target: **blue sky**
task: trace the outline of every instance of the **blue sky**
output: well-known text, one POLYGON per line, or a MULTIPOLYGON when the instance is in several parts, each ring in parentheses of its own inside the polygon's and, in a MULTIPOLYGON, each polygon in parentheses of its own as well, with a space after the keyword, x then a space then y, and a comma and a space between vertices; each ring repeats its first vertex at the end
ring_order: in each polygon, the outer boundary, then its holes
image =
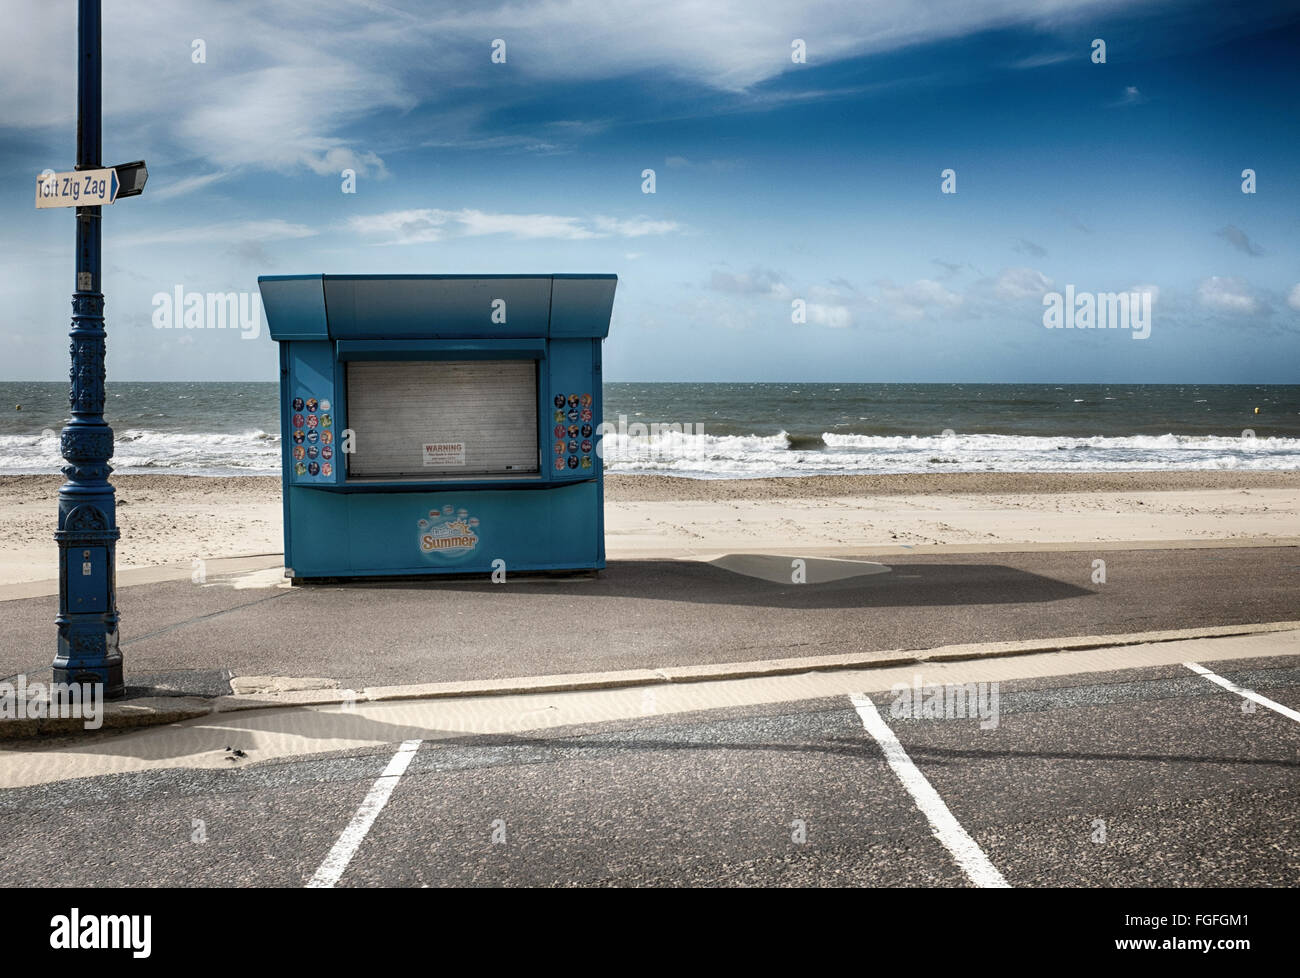
MULTIPOLYGON (((1228 11, 1210 4, 1007 0, 972 2, 567 2, 461 5, 313 0, 167 4, 165 11, 105 0, 105 162, 147 158, 151 177, 145 194, 104 210, 110 380, 274 380, 275 345, 222 330, 157 331, 151 323, 155 293, 254 291, 259 273, 614 272, 621 277, 606 359, 607 380, 1295 382, 1300 324, 1299 16, 1278 3, 1228 11), (1042 295, 1070 284, 1089 292, 1141 289, 1154 295, 1152 332, 1044 330, 1042 295), (939 193, 943 169, 956 170, 957 194, 939 193), (1244 168, 1257 171, 1258 193, 1240 192, 1244 168), (343 168, 357 171, 356 194, 341 192, 343 168), (791 62, 793 39, 806 41, 807 63, 791 62), (493 39, 506 41, 506 63, 491 62, 493 39), (656 170, 656 194, 641 192, 645 168, 656 170), (793 300, 806 302, 807 323, 791 322, 793 300), (1106 63, 1092 62, 1093 39, 1106 40, 1106 63), (193 62, 194 40, 204 41, 206 62, 193 62)), ((55 0, 0 39, 0 164, 14 177, 0 198, 3 379, 63 379, 72 273, 73 212, 34 211, 33 179, 44 167, 72 168, 75 124, 75 3, 55 0)))

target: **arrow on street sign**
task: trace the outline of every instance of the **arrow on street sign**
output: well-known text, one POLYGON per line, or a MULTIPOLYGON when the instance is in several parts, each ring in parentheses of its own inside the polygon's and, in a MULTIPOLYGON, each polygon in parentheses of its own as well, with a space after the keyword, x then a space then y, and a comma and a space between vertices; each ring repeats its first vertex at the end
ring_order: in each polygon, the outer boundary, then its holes
POLYGON ((120 183, 120 189, 115 196, 119 199, 138 195, 143 192, 148 176, 148 171, 144 160, 114 165, 114 170, 120 183))
POLYGON ((111 205, 120 197, 136 196, 143 192, 148 173, 143 160, 113 167, 57 173, 51 170, 44 171, 37 177, 35 201, 37 209, 62 207, 90 207, 111 205))

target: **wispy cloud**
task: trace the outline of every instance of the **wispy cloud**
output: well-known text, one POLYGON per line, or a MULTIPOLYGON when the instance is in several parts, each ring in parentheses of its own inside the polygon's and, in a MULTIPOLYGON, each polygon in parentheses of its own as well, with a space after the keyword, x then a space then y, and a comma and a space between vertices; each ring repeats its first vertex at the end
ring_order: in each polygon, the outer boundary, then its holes
POLYGON ((151 200, 166 200, 185 195, 202 189, 225 179, 231 175, 229 171, 219 171, 214 173, 200 174, 184 178, 171 182, 160 182, 156 176, 151 176, 148 186, 148 190, 151 200))
POLYGON ((267 269, 274 268, 277 263, 267 252, 262 242, 255 240, 246 240, 233 245, 228 249, 227 253, 241 263, 261 269, 267 269))
POLYGON ((346 62, 319 58, 304 64, 283 64, 222 77, 220 85, 204 85, 207 95, 202 104, 191 106, 179 124, 179 134, 189 145, 201 148, 206 159, 226 167, 259 165, 285 173, 304 168, 320 175, 336 175, 346 167, 362 174, 385 175, 384 161, 371 149, 359 148, 336 132, 341 126, 370 112, 414 107, 416 100, 385 74, 346 62))
POLYGON ((693 160, 680 155, 670 155, 664 159, 665 166, 671 169, 700 169, 722 171, 733 169, 737 165, 737 161, 728 159, 693 160))
POLYGON ((1134 106, 1146 103, 1150 100, 1135 86, 1126 86, 1122 95, 1115 101, 1111 103, 1112 107, 1121 107, 1134 106))
POLYGON ((520 239, 578 240, 609 237, 634 238, 672 233, 683 228, 678 222, 643 218, 616 218, 598 215, 588 219, 562 215, 493 213, 475 209, 448 210, 436 209, 410 209, 352 217, 344 226, 353 232, 377 238, 375 243, 385 245, 426 243, 457 237, 473 237, 500 234, 520 239))
POLYGON ((1058 208, 1055 212, 1070 225, 1074 229, 1088 234, 1092 234, 1092 228, 1083 222, 1078 215, 1064 209, 1058 208))
POLYGON ((129 246, 136 246, 150 244, 182 245, 240 244, 247 241, 264 241, 307 238, 319 234, 318 230, 305 225, 288 222, 281 219, 270 219, 231 222, 218 224, 198 223, 178 228, 133 233, 113 239, 113 243, 129 246))
MULTIPOLYGON (((287 172, 305 169, 324 175, 348 167, 370 174, 382 174, 384 165, 374 148, 357 144, 343 130, 380 112, 409 110, 419 102, 404 72, 414 57, 404 52, 403 29, 419 19, 396 8, 331 0, 286 0, 273 6, 245 0, 216 5, 195 0, 150 6, 147 15, 105 18, 103 29, 105 130, 141 134, 137 152, 147 157, 205 161, 204 170, 251 167, 287 172), (195 63, 190 56, 191 38, 205 41, 206 62, 195 63)), ((26 17, 22 30, 5 34, 0 53, 0 128, 70 127, 75 121, 75 74, 66 71, 76 7, 65 0, 54 0, 41 16, 26 17)), ((176 196, 208 185, 197 177, 162 194, 176 196)))
POLYGON ((1016 70, 1029 70, 1061 63, 1076 58, 1087 57, 1076 52, 1056 51, 1058 52, 1045 52, 1025 57, 1011 63, 1009 67, 1016 70))
POLYGON ((719 269, 712 272, 709 286, 712 290, 725 293, 741 295, 757 295, 781 298, 789 296, 791 292, 780 272, 755 266, 748 272, 737 273, 719 269))
MULTIPOLYGON (((535 82, 567 83, 655 75, 741 98, 718 104, 719 110, 856 96, 864 87, 763 89, 762 84, 799 68, 790 59, 791 39, 804 38, 813 66, 1016 26, 1055 25, 1120 9, 1132 0, 1056 0, 1045 9, 1040 0, 1002 0, 995 4, 972 4, 965 0, 823 0, 802 4, 778 0, 627 0, 614 11, 605 0, 563 0, 433 7, 419 0, 279 0, 274 5, 255 0, 177 0, 150 8, 148 17, 106 17, 104 28, 105 69, 106 124, 120 132, 134 124, 154 144, 138 151, 200 160, 226 171, 249 167, 336 175, 342 169, 383 176, 389 146, 369 145, 380 119, 396 120, 418 108, 429 107, 439 138, 427 144, 511 148, 538 153, 563 152, 600 122, 573 119, 543 125, 536 133, 502 133, 492 107, 528 101, 535 82), (488 39, 505 36, 510 59, 500 70, 514 84, 465 110, 464 86, 488 61, 488 39), (207 61, 196 65, 188 55, 191 37, 205 40, 207 61)), ((44 16, 30 17, 0 43, 0 129, 40 129, 73 125, 75 78, 66 71, 73 6, 68 0, 50 0, 44 16)), ((386 143, 407 141, 411 129, 393 125, 386 143)), ((172 196, 206 185, 178 184, 172 196)))
POLYGON ((1216 232, 1216 236, 1223 238, 1239 250, 1246 254, 1257 257, 1263 254, 1263 249, 1253 242, 1244 231, 1234 226, 1230 225, 1216 232))
MULTIPOLYGON (((857 0, 820 0, 812 4, 791 3, 786 0, 717 0, 704 6, 691 0, 624 0, 615 13, 604 0, 552 0, 546 3, 510 6, 511 31, 531 38, 528 62, 520 69, 531 74, 543 72, 552 77, 586 78, 662 71, 721 90, 744 91, 794 68, 789 55, 793 38, 805 39, 810 63, 824 65, 844 58, 896 50, 922 43, 961 37, 991 28, 1056 23, 1122 7, 1122 0, 1059 0, 1045 7, 1040 0, 1003 0, 995 4, 974 4, 961 0, 880 0, 866 5, 857 0)), ((445 38, 480 37, 500 21, 500 11, 470 7, 427 20, 428 33, 445 38)))
POLYGON ((1015 267, 1002 270, 994 284, 994 293, 1001 299, 1014 301, 1032 297, 1040 297, 1052 288, 1053 281, 1041 272, 1027 267, 1015 267))
POLYGON ((846 328, 852 325, 854 321, 851 310, 847 306, 814 302, 809 302, 806 308, 806 316, 809 323, 836 329, 846 328))
POLYGON ((930 262, 942 270, 939 276, 940 280, 949 280, 965 269, 971 267, 963 263, 955 263, 942 260, 934 257, 930 262))
POLYGON ((1244 281, 1234 278, 1213 276, 1201 282, 1197 291, 1198 300, 1206 307, 1214 311, 1223 313, 1252 315, 1260 311, 1265 307, 1244 281))
POLYGON ((668 234, 681 229, 681 225, 674 221, 666 220, 657 220, 641 217, 629 219, 620 219, 601 216, 597 216, 592 219, 592 223, 598 232, 604 235, 612 235, 624 237, 639 237, 668 234))
POLYGON ((912 322, 922 319, 932 311, 949 310, 962 305, 962 297, 937 281, 926 279, 920 279, 904 285, 895 285, 892 281, 882 280, 876 283, 880 291, 880 298, 886 310, 896 321, 912 322))

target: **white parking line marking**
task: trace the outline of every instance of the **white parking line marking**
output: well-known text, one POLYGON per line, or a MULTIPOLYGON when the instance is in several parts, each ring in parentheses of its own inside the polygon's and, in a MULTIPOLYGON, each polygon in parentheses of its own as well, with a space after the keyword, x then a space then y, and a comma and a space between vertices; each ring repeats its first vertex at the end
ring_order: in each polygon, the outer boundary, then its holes
POLYGON ((1250 690, 1243 688, 1216 674, 1195 662, 1184 662, 1183 665, 1212 682, 1251 701, 1266 707, 1295 721, 1300 722, 1300 713, 1250 690))
POLYGON ((393 790, 421 744, 423 740, 410 740, 402 743, 381 776, 377 779, 352 819, 307 885, 308 888, 332 888, 339 880, 379 814, 385 806, 393 790))
POLYGON ((867 730, 878 742, 890 766, 928 820, 933 834, 948 850, 973 884, 979 887, 1008 888, 1009 884, 952 814, 939 795, 909 757, 895 735, 879 714, 870 698, 862 693, 854 693, 849 697, 867 730))

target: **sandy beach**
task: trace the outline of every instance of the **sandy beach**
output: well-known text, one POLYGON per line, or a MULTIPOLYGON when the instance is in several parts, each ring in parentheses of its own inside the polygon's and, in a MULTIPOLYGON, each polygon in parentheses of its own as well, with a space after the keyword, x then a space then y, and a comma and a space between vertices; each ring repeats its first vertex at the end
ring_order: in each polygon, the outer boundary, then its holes
MULTIPOLYGON (((1227 543, 1289 543, 1300 537, 1300 472, 1174 472, 1108 473, 964 473, 728 480, 697 480, 652 476, 607 477, 606 540, 610 559, 644 556, 697 556, 749 551, 827 555, 949 548, 971 551, 1080 545, 1227 543)), ((193 561, 280 554, 282 529, 279 479, 272 477, 201 477, 170 475, 117 475, 120 571, 165 567, 187 575, 193 561)), ((52 536, 61 476, 0 476, 0 586, 56 579, 58 554, 52 536)))

